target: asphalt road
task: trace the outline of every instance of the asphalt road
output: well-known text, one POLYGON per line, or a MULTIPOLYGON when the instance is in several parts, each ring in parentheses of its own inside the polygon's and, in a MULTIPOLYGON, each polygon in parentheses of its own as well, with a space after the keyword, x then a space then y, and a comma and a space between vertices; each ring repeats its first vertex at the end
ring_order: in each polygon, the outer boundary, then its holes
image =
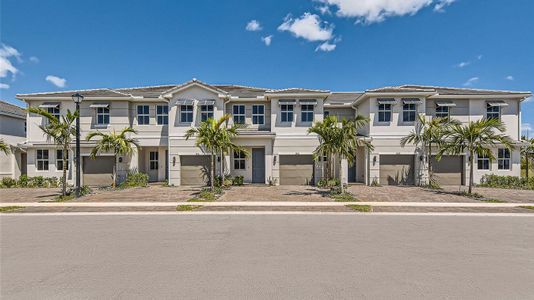
POLYGON ((534 299, 534 217, 403 216, 236 215, 232 216, 188 215, 158 216, 4 216, 0 218, 1 236, 0 295, 2 299, 230 299, 353 299, 357 298, 388 299, 452 299, 456 298, 483 299, 534 299))

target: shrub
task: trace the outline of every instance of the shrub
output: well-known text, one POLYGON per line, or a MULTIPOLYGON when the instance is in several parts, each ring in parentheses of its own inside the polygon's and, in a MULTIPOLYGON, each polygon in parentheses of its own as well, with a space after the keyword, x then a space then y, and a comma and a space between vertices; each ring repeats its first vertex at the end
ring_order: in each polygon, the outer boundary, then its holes
POLYGON ((339 186, 340 183, 339 179, 335 178, 327 179, 329 178, 322 178, 317 182, 317 186, 321 188, 332 188, 338 186, 339 186))
POLYGON ((149 178, 148 174, 147 174, 134 171, 128 173, 126 179, 119 186, 125 188, 130 187, 147 187, 149 178))
POLYGON ((488 187, 500 188, 519 189, 534 189, 534 178, 526 179, 528 178, 523 178, 515 176, 500 176, 492 174, 483 175, 481 182, 479 186, 488 187))
POLYGON ((45 185, 45 178, 42 176, 37 176, 30 178, 30 186, 35 187, 44 187, 45 185))
POLYGON ((16 180, 9 177, 3 177, 1 183, 3 188, 4 187, 8 188, 15 187, 17 183, 17 181, 16 180))
POLYGON ((30 181, 28 176, 24 174, 22 176, 21 174, 18 180, 17 185, 20 187, 28 187, 29 181, 30 181))
POLYGON ((244 177, 242 176, 235 176, 232 180, 232 185, 237 186, 242 186, 244 182, 244 177))

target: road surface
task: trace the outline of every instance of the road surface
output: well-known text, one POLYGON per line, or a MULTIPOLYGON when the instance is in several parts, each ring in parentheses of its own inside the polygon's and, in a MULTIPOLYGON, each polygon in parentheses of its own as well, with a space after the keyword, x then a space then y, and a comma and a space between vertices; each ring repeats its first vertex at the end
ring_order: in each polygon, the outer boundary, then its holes
POLYGON ((534 295, 534 217, 453 216, 299 215, 209 215, 47 216, 17 216, 1 215, 1 234, 0 299, 185 299, 340 299, 371 298, 412 299, 425 298, 532 299, 534 295))

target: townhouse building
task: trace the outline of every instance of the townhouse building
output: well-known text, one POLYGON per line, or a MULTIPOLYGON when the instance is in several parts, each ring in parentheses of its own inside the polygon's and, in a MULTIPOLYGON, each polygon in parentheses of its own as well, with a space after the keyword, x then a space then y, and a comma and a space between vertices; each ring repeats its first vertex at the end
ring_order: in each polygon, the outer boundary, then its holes
MULTIPOLYGON (((342 177, 343 182, 413 185, 425 182, 429 178, 423 153, 413 145, 400 146, 400 139, 414 130, 418 114, 427 118, 440 117, 454 118, 464 123, 485 118, 500 118, 506 125, 506 134, 519 144, 521 123, 521 101, 532 95, 528 92, 481 90, 408 85, 367 90, 363 92, 337 92, 303 88, 273 89, 232 85, 212 85, 195 79, 182 84, 132 88, 87 90, 16 95, 30 106, 43 108, 53 114, 60 115, 76 107, 70 96, 77 92, 84 96, 80 110, 82 158, 82 183, 88 185, 110 185, 115 156, 105 153, 94 159, 89 156, 95 141, 85 141, 85 136, 92 131, 119 131, 128 126, 138 131, 136 137, 141 147, 131 155, 118 158, 117 169, 122 179, 128 171, 137 170, 148 174, 151 181, 166 181, 173 185, 203 185, 206 181, 206 171, 209 167, 209 156, 196 146, 194 138, 186 140, 185 132, 208 118, 218 118, 226 114, 232 115, 231 123, 245 124, 235 142, 246 148, 249 155, 237 152, 217 158, 217 168, 223 165, 230 176, 243 176, 246 183, 295 185, 316 183, 322 176, 325 162, 313 160, 312 153, 319 143, 317 135, 307 133, 311 125, 329 115, 350 119, 359 114, 370 119, 369 125, 359 129, 359 135, 373 143, 374 150, 356 149, 356 161, 349 165, 346 160, 339 160, 335 172, 342 177)), ((73 153, 64 153, 47 140, 38 126, 45 122, 40 115, 27 114, 27 140, 17 145, 27 152, 27 175, 61 176, 61 157, 67 154, 69 161, 68 181, 74 182, 73 153)), ((495 147, 496 161, 491 161, 485 157, 476 157, 475 183, 485 174, 520 176, 520 151, 495 147)), ((440 184, 462 185, 469 181, 467 156, 445 156, 441 161, 435 160, 433 170, 440 184)))
POLYGON ((0 178, 7 177, 15 179, 21 175, 26 173, 26 153, 16 145, 23 143, 26 139, 26 112, 18 106, 8 103, 4 101, 0 101, 0 139, 9 146, 10 150, 8 153, 0 152, 0 178))

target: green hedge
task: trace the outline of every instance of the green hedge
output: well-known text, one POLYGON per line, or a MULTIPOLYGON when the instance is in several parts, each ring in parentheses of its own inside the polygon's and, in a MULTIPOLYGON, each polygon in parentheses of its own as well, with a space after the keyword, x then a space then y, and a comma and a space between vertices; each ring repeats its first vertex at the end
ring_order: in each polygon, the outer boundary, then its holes
POLYGON ((17 187, 28 188, 39 188, 58 187, 60 184, 60 180, 56 177, 42 177, 44 176, 29 177, 26 175, 21 175, 18 180, 7 177, 2 178, 0 185, 1 188, 13 188, 17 187))
POLYGON ((126 188, 127 187, 146 187, 148 184, 149 178, 148 174, 137 172, 129 172, 126 177, 125 181, 120 184, 120 187, 126 188))
POLYGON ((490 174, 492 175, 485 175, 481 178, 481 182, 479 186, 486 187, 502 188, 519 189, 534 189, 534 177, 529 179, 515 176, 501 176, 490 174))

